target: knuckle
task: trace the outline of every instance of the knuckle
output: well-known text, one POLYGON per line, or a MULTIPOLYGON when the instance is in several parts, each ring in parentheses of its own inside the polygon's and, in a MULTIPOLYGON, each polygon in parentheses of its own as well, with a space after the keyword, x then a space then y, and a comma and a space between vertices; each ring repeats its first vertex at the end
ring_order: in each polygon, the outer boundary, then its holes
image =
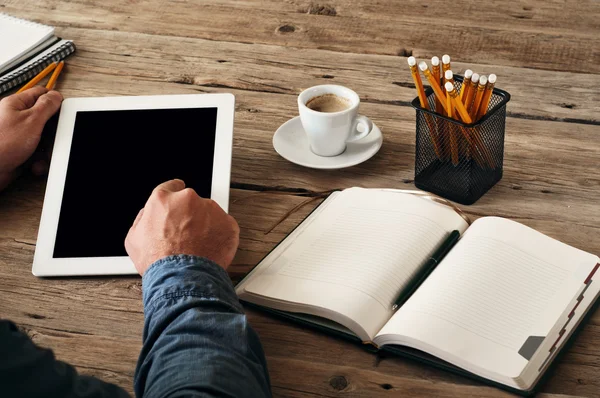
POLYGON ((193 188, 186 188, 181 191, 181 193, 188 199, 192 199, 198 197, 198 196, 196 192, 193 188))
POLYGON ((204 199, 204 203, 205 203, 208 209, 208 211, 213 212, 219 208, 218 204, 213 200, 211 199, 204 199))
POLYGON ((38 101, 42 107, 49 107, 54 106, 54 102, 51 96, 47 95, 42 95, 44 96, 39 97, 38 101))
POLYGON ((169 193, 165 190, 160 188, 154 190, 151 196, 151 198, 153 197, 157 200, 161 202, 164 202, 166 199, 169 193))
POLYGON ((228 215, 228 218, 232 229, 235 234, 239 234, 240 230, 239 224, 237 222, 232 216, 228 215))
POLYGON ((53 102, 58 103, 62 102, 63 100, 63 96, 58 91, 52 90, 53 91, 49 91, 47 95, 53 98, 53 102))

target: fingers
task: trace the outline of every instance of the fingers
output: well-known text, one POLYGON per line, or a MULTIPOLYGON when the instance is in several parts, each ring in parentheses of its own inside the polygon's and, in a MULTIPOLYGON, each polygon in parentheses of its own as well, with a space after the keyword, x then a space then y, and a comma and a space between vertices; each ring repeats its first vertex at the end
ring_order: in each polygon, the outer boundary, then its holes
POLYGON ((27 90, 26 90, 21 93, 15 94, 7 97, 3 99, 6 103, 14 109, 19 110, 26 110, 34 106, 39 97, 48 92, 46 88, 42 86, 36 86, 32 88, 27 90))
POLYGON ((182 190, 185 189, 185 184, 183 180, 177 179, 173 179, 175 180, 170 180, 163 183, 159 185, 155 188, 153 192, 162 191, 173 192, 177 192, 182 190))
MULTIPOLYGON (((39 96, 31 108, 31 116, 35 121, 43 126, 60 108, 63 98, 59 92, 55 91, 48 91, 48 92, 39 96)), ((23 94, 30 90, 27 90, 21 94, 23 94)))
POLYGON ((134 221, 131 228, 135 228, 142 218, 144 212, 144 208, 142 208, 139 212, 134 221))

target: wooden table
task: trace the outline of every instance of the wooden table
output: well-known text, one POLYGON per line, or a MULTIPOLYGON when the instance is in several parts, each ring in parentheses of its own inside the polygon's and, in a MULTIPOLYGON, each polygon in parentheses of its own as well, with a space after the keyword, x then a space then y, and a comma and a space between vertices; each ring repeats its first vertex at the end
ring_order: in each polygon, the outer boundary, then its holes
MULTIPOLYGON (((302 0, 189 1, 143 0, 115 1, 9 0, 0 5, 0 11, 57 27, 57 34, 75 41, 79 50, 69 61, 57 87, 65 97, 230 92, 237 96, 230 210, 241 226, 241 245, 230 275, 236 280, 246 273, 319 202, 304 207, 268 234, 264 232, 291 208, 321 191, 352 186, 413 188, 415 115, 409 104, 415 93, 405 58, 410 55, 425 59, 449 52, 456 74, 470 68, 482 74, 497 73, 499 87, 511 93, 506 130, 504 178, 475 205, 462 207, 471 216, 495 215, 511 218, 589 252, 600 254, 600 2, 590 0, 574 2, 521 0, 517 2, 416 0, 401 1, 335 0, 317 4, 302 0), (270 141, 276 128, 296 113, 296 95, 308 86, 325 83, 345 84, 360 93, 363 110, 384 132, 384 146, 376 156, 362 165, 339 171, 317 171, 296 166, 277 156, 270 141), (260 191, 279 191, 279 196, 260 191)), ((132 376, 140 347, 143 321, 140 277, 38 279, 30 274, 44 192, 44 181, 24 178, 0 195, 0 317, 14 320, 40 345, 53 348, 60 359, 73 363, 82 373, 94 375, 132 391, 132 376)), ((247 313, 264 344, 275 396, 367 396, 504 396, 505 392, 399 358, 378 357, 355 346, 253 311, 247 313)), ((600 396, 600 313, 596 313, 542 389, 546 396, 600 396)))

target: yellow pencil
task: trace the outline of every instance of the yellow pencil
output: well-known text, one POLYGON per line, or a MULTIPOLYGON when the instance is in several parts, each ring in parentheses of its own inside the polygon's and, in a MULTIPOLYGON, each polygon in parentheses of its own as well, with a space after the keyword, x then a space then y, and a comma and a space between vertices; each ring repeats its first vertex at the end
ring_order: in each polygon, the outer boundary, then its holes
MULTIPOLYGON (((467 124, 471 124, 472 120, 465 107, 460 100, 456 101, 453 101, 453 105, 456 107, 457 111, 463 122, 467 124)), ((446 90, 449 94, 450 97, 454 98, 458 98, 458 95, 452 83, 448 82, 444 85, 446 86, 446 90)))
POLYGON ((56 68, 57 64, 58 63, 54 62, 49 65, 37 75, 30 81, 17 91, 17 93, 20 93, 30 88, 35 86, 38 83, 53 70, 56 68))
MULTIPOLYGON (((446 70, 444 74, 444 82, 443 86, 445 86, 445 83, 449 82, 454 86, 453 72, 450 70, 446 70)), ((456 118, 456 115, 453 113, 452 117, 456 118)), ((447 102, 448 105, 448 99, 446 102, 447 102)))
MULTIPOLYGON (((454 165, 458 165, 459 161, 457 141, 453 124, 447 121, 448 130, 448 134, 450 143, 451 153, 451 160, 454 165)), ((454 86, 451 82, 446 82, 444 85, 447 91, 446 100, 446 108, 448 117, 453 118, 453 108, 451 96, 447 92, 453 90, 454 86)))
MULTIPOLYGON (((440 68, 440 61, 438 57, 434 56, 431 60, 431 70, 434 77, 437 81, 441 81, 440 68)), ((443 114, 443 108, 440 102, 440 99, 436 96, 435 95, 436 105, 436 112, 440 114, 443 114)))
POLYGON ((424 90, 421 78, 416 65, 416 58, 412 56, 407 59, 407 61, 411 71, 411 75, 412 75, 420 102, 421 107, 425 109, 429 109, 429 107, 426 96, 424 90))
MULTIPOLYGON (((414 56, 410 56, 407 61, 409 66, 411 70, 412 77, 415 84, 419 99, 421 107, 428 110, 430 109, 424 90, 420 75, 416 65, 416 60, 414 56)), ((431 139, 435 152, 437 156, 441 161, 442 155, 440 147, 437 136, 437 130, 438 129, 434 128, 435 123, 431 123, 430 117, 431 116, 424 112, 424 117, 429 129, 431 139)))
POLYGON ((476 119, 479 119, 485 115, 488 109, 489 104, 493 91, 497 77, 495 74, 490 74, 488 78, 488 82, 483 96, 482 102, 477 115, 476 119))
MULTIPOLYGON (((485 158, 490 166, 490 167, 494 168, 494 163, 493 158, 485 146, 477 129, 475 128, 470 128, 471 134, 467 133, 466 129, 461 129, 464 137, 473 149, 473 154, 476 161, 483 167, 483 158, 485 158)), ((473 122, 465 107, 458 97, 458 94, 451 84, 447 83, 446 86, 448 96, 452 98, 452 102, 458 111, 459 115, 465 124, 469 124, 473 122)))
POLYGON ((468 92, 470 83, 471 82, 471 78, 473 74, 473 70, 467 69, 464 74, 464 78, 462 83, 461 88, 459 95, 460 100, 465 104, 464 99, 466 98, 464 93, 468 92))
POLYGON ((61 61, 56 67, 53 73, 46 86, 47 90, 51 90, 53 89, 60 74, 64 66, 64 61, 61 61))
POLYGON ((476 119, 476 117, 479 111, 483 97, 484 92, 486 88, 487 82, 487 76, 481 76, 479 80, 479 84, 478 84, 474 101, 472 106, 470 110, 470 115, 472 119, 476 119))
POLYGON ((453 76, 453 72, 451 70, 447 70, 444 75, 444 84, 447 82, 451 82, 453 85, 454 87, 455 83, 453 76))
POLYGON ((450 58, 451 57, 447 54, 446 54, 442 56, 442 70, 445 74, 446 71, 451 69, 450 58))
MULTIPOLYGON (((450 56, 447 54, 446 54, 442 56, 442 77, 444 76, 447 70, 450 70, 450 56)), ((441 88, 443 93, 445 94, 444 82, 441 82, 441 88)))
POLYGON ((440 102, 445 112, 447 112, 446 105, 446 95, 442 91, 440 87, 439 83, 432 74, 427 65, 423 60, 419 64, 419 68, 427 78, 436 96, 440 97, 440 102))
POLYGON ((465 95, 465 99, 464 104, 468 112, 469 110, 470 112, 471 105, 476 92, 477 86, 478 85, 480 76, 476 73, 473 73, 470 81, 468 90, 465 95))

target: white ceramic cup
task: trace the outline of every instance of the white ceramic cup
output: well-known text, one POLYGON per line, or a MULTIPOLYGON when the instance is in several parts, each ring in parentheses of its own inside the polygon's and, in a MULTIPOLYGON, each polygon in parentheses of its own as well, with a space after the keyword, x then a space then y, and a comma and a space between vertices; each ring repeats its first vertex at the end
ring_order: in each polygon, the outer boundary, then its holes
POLYGON ((339 155, 345 151, 347 142, 357 141, 367 136, 373 130, 373 124, 367 117, 358 115, 358 111, 360 100, 358 94, 348 88, 337 85, 318 85, 305 90, 298 96, 298 105, 301 122, 309 140, 311 151, 317 155, 329 157, 339 155), (310 99, 326 94, 332 94, 345 99, 350 103, 349 108, 338 112, 321 112, 310 109, 306 105, 310 99), (358 130, 361 124, 363 129, 358 130))

